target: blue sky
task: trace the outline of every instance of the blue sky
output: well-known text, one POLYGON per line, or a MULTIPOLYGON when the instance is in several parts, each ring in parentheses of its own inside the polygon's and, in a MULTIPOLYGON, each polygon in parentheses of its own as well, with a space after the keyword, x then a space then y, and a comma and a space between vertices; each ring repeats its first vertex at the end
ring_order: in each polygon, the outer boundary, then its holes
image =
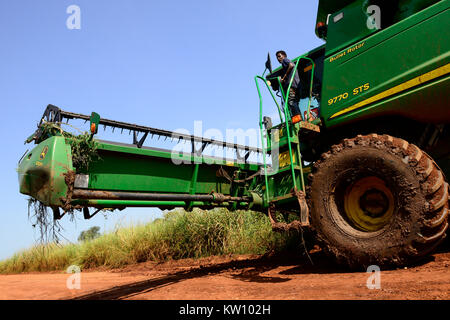
MULTIPOLYGON (((24 140, 33 132, 46 106, 51 103, 67 111, 86 114, 96 111, 105 118, 170 130, 184 128, 193 133, 194 121, 202 121, 203 130, 215 128, 224 132, 227 128, 258 129, 259 102, 253 77, 263 72, 267 52, 271 53, 274 68, 279 66, 274 54, 279 49, 285 50, 291 59, 323 44, 314 34, 315 19, 318 1, 287 0, 282 2, 259 0, 214 0, 170 1, 118 0, 114 1, 92 0, 47 0, 31 1, 17 0, 0 2, 0 88, 2 155, 0 159, 2 170, 0 224, 0 259, 7 258, 17 251, 32 246, 39 235, 28 220, 26 196, 20 194, 16 169, 19 157, 34 145, 24 145, 24 140), (81 10, 81 30, 69 30, 65 24, 69 16, 65 10, 71 5, 77 5, 81 10)), ((81 213, 75 221, 62 219, 63 235, 69 240, 75 242, 80 232, 92 226, 101 226, 101 232, 111 230, 118 225, 149 221, 162 214, 158 209, 128 209, 113 213, 106 219, 102 214, 88 221, 82 220, 81 213)), ((275 114, 268 104, 267 114, 275 114)))

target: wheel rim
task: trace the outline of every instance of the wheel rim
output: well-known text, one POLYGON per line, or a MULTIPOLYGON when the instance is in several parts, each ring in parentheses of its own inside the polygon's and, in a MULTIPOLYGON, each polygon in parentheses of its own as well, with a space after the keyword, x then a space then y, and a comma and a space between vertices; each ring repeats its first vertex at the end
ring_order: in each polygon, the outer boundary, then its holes
POLYGON ((380 230, 388 223, 394 212, 394 198, 392 193, 386 185, 384 181, 374 176, 370 176, 358 180, 347 188, 344 197, 344 207, 345 213, 348 219, 357 229, 368 232, 374 232, 380 230))

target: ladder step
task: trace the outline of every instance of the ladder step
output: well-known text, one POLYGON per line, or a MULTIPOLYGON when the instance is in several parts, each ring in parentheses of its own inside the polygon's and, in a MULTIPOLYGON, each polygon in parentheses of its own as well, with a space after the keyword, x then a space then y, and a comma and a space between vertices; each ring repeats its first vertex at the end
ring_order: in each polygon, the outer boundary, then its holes
POLYGON ((320 128, 319 126, 309 122, 304 121, 300 121, 302 122, 299 122, 299 127, 302 129, 304 129, 315 132, 320 133, 320 128))
POLYGON ((285 195, 276 197, 270 200, 272 201, 269 202, 273 203, 274 202, 278 202, 292 199, 295 200, 296 200, 296 197, 291 194, 287 194, 285 195))

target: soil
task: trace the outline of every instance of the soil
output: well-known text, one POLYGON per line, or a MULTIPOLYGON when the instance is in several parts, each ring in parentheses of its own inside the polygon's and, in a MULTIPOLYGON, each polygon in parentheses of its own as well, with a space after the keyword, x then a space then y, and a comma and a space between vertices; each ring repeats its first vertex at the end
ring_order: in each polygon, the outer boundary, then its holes
POLYGON ((293 254, 277 256, 269 255, 263 256, 239 255, 170 261, 160 264, 148 262, 113 270, 87 270, 81 272, 80 289, 69 290, 66 285, 69 274, 63 272, 45 273, 30 273, 14 275, 0 275, 0 299, 18 299, 23 300, 46 299, 94 299, 183 300, 321 300, 335 299, 352 300, 392 299, 399 300, 420 300, 427 299, 450 300, 450 251, 447 246, 417 265, 396 269, 380 271, 380 289, 369 289, 366 284, 370 274, 364 271, 352 272, 337 266, 322 254, 320 249, 311 251, 310 256, 314 266, 307 257, 293 254))

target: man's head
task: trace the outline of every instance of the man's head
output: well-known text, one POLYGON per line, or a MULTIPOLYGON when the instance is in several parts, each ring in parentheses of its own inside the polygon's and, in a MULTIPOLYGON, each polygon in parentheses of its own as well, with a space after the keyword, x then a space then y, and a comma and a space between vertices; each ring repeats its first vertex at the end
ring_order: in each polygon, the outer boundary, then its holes
POLYGON ((287 55, 285 51, 279 50, 281 51, 276 52, 276 55, 277 59, 279 62, 280 64, 287 56, 287 55))

